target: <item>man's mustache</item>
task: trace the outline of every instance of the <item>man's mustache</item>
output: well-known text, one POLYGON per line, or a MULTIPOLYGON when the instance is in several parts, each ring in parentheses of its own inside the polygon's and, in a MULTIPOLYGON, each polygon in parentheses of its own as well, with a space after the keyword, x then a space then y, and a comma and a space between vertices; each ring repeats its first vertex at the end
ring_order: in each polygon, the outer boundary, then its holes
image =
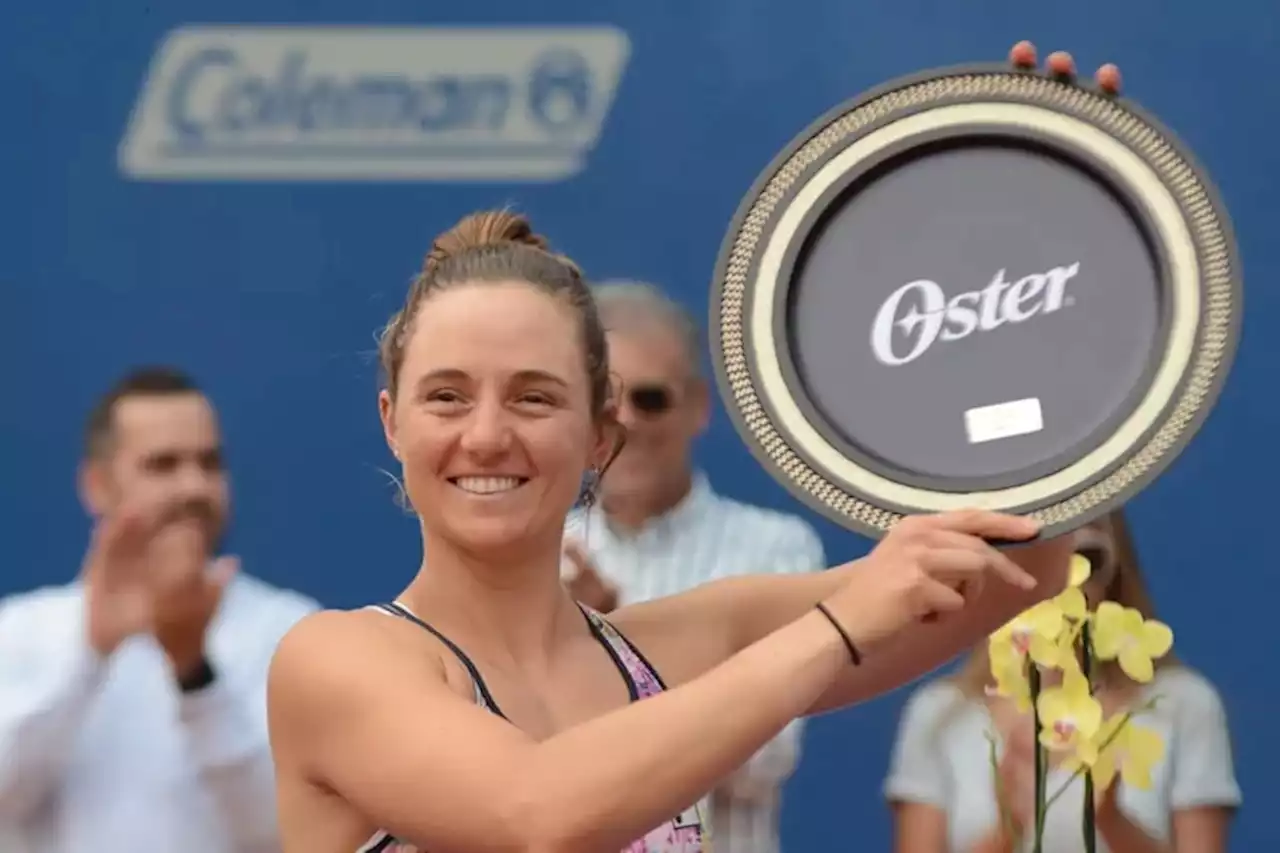
POLYGON ((213 503, 204 499, 194 498, 171 504, 162 514, 160 520, 161 526, 180 521, 195 520, 207 525, 215 524, 218 520, 218 512, 213 503))
POLYGON ((207 539, 207 545, 211 554, 215 554, 221 551, 226 533, 223 528, 224 520, 217 504, 202 498, 192 498, 166 506, 153 529, 157 531, 170 524, 191 521, 197 523, 207 539))

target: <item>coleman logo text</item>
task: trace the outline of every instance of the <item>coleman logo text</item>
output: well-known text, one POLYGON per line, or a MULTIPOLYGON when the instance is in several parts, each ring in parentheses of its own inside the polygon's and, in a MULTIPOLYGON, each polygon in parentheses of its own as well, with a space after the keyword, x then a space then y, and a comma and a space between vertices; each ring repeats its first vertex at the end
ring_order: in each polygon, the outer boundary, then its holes
POLYGON ((170 32, 157 51, 118 154, 121 171, 134 180, 397 181, 559 181, 580 173, 600 137, 630 51, 626 33, 608 26, 434 28, 398 27, 189 26, 170 32))
POLYGON ((876 313, 870 336, 871 349, 876 359, 887 366, 903 365, 920 358, 938 341, 955 341, 977 333, 990 331, 1006 324, 1019 324, 1039 315, 1054 313, 1070 303, 1065 293, 1067 283, 1078 274, 1079 262, 1063 267, 1055 267, 1045 272, 1028 275, 1011 282, 1006 279, 1006 270, 999 270, 985 288, 956 294, 948 298, 938 283, 923 279, 906 283, 891 293, 876 313))

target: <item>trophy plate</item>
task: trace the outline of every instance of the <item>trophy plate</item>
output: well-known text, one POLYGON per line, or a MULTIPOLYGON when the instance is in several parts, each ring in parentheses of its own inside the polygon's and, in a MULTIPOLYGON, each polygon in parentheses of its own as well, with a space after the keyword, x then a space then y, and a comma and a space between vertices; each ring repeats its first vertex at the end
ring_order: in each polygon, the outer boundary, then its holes
POLYGON ((1036 72, 978 66, 935 71, 898 80, 836 108, 795 138, 755 182, 732 220, 718 260, 710 314, 717 383, 738 431, 771 474, 803 501, 848 529, 877 538, 903 516, 973 506, 1036 517, 1049 537, 1081 526, 1126 502, 1172 462, 1198 429, 1220 393, 1237 346, 1242 306, 1240 265, 1228 215, 1209 179, 1173 134, 1131 102, 1036 72))

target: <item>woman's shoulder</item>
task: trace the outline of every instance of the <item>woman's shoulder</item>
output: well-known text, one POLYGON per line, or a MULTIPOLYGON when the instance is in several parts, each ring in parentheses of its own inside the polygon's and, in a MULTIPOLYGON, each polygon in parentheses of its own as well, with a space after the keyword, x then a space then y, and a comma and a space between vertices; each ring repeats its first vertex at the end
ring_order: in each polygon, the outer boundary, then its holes
POLYGON ((990 724, 983 705, 975 700, 950 678, 941 677, 920 684, 907 698, 900 718, 891 754, 887 790, 891 800, 921 802, 945 809, 950 804, 945 782, 951 773, 967 770, 973 763, 986 761, 986 741, 983 736, 990 724))
POLYGON ((300 657, 304 660, 315 651, 339 647, 349 642, 360 644, 385 642, 386 634, 379 627, 389 621, 387 615, 367 607, 354 610, 325 609, 308 614, 294 624, 281 640, 277 648, 275 658, 287 665, 300 657))
POLYGON ((1167 704, 1181 710, 1205 713, 1216 713, 1222 706, 1221 696, 1213 682, 1198 671, 1180 663, 1176 663, 1160 668, 1153 679, 1144 688, 1144 696, 1157 701, 1157 707, 1167 704))
POLYGON ((920 684, 908 695, 903 709, 901 726, 904 731, 937 732, 950 720, 954 719, 965 711, 979 706, 953 678, 943 676, 934 678, 920 684))
POLYGON ((404 636, 412 626, 401 625, 399 620, 369 608, 355 610, 322 610, 304 617, 285 634, 273 656, 268 675, 268 701, 313 707, 313 703, 331 698, 358 696, 367 690, 375 690, 397 673, 420 674, 424 672, 422 656, 412 656, 404 636))
POLYGON ((924 710, 935 710, 972 701, 955 678, 948 676, 938 676, 917 684, 910 692, 906 701, 908 707, 924 710))

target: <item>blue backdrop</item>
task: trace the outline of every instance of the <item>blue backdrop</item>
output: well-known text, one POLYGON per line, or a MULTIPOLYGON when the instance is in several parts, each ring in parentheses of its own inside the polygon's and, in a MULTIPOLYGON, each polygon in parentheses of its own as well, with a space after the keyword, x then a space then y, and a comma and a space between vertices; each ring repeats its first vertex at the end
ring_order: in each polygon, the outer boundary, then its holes
MULTIPOLYGON (((1246 802, 1232 849, 1252 853, 1276 849, 1280 834, 1266 816, 1280 744, 1271 715, 1279 699, 1269 629, 1280 590, 1270 533, 1274 518, 1277 341, 1265 332, 1280 319, 1278 102, 1273 55, 1280 12, 1265 0, 1207 3, 1182 0, 1072 3, 794 0, 632 4, 614 0, 493 0, 465 15, 459 6, 398 0, 67 1, 57 4, 8 4, 0 14, 0 74, 8 107, 0 142, 0 365, 4 513, 0 513, 0 593, 73 576, 86 535, 73 484, 80 425, 91 399, 124 368, 141 360, 178 362, 206 382, 225 416, 237 502, 233 544, 253 573, 345 607, 396 592, 417 565, 417 535, 376 468, 389 464, 376 422, 373 332, 396 306, 432 235, 472 208, 515 202, 595 276, 641 277, 666 284, 704 318, 708 281, 726 223, 760 168, 811 119, 859 90, 921 67, 1000 58, 1018 37, 1074 51, 1083 65, 1119 60, 1130 92, 1181 134, 1216 179, 1234 216, 1246 268, 1248 315, 1237 366, 1218 409, 1188 452, 1132 509, 1159 608, 1176 629, 1178 650, 1221 686, 1232 718, 1246 802), (465 41, 422 32, 391 40, 375 33, 182 30, 192 24, 489 27, 465 41), (523 25, 595 27, 585 32, 512 33, 523 25)), ((803 765, 789 789, 784 832, 793 851, 888 850, 890 825, 877 794, 902 694, 812 724, 803 765)), ((720 412, 700 456, 722 490, 757 503, 804 511, 758 468, 720 412)), ((860 555, 867 544, 815 518, 833 560, 860 555)))

